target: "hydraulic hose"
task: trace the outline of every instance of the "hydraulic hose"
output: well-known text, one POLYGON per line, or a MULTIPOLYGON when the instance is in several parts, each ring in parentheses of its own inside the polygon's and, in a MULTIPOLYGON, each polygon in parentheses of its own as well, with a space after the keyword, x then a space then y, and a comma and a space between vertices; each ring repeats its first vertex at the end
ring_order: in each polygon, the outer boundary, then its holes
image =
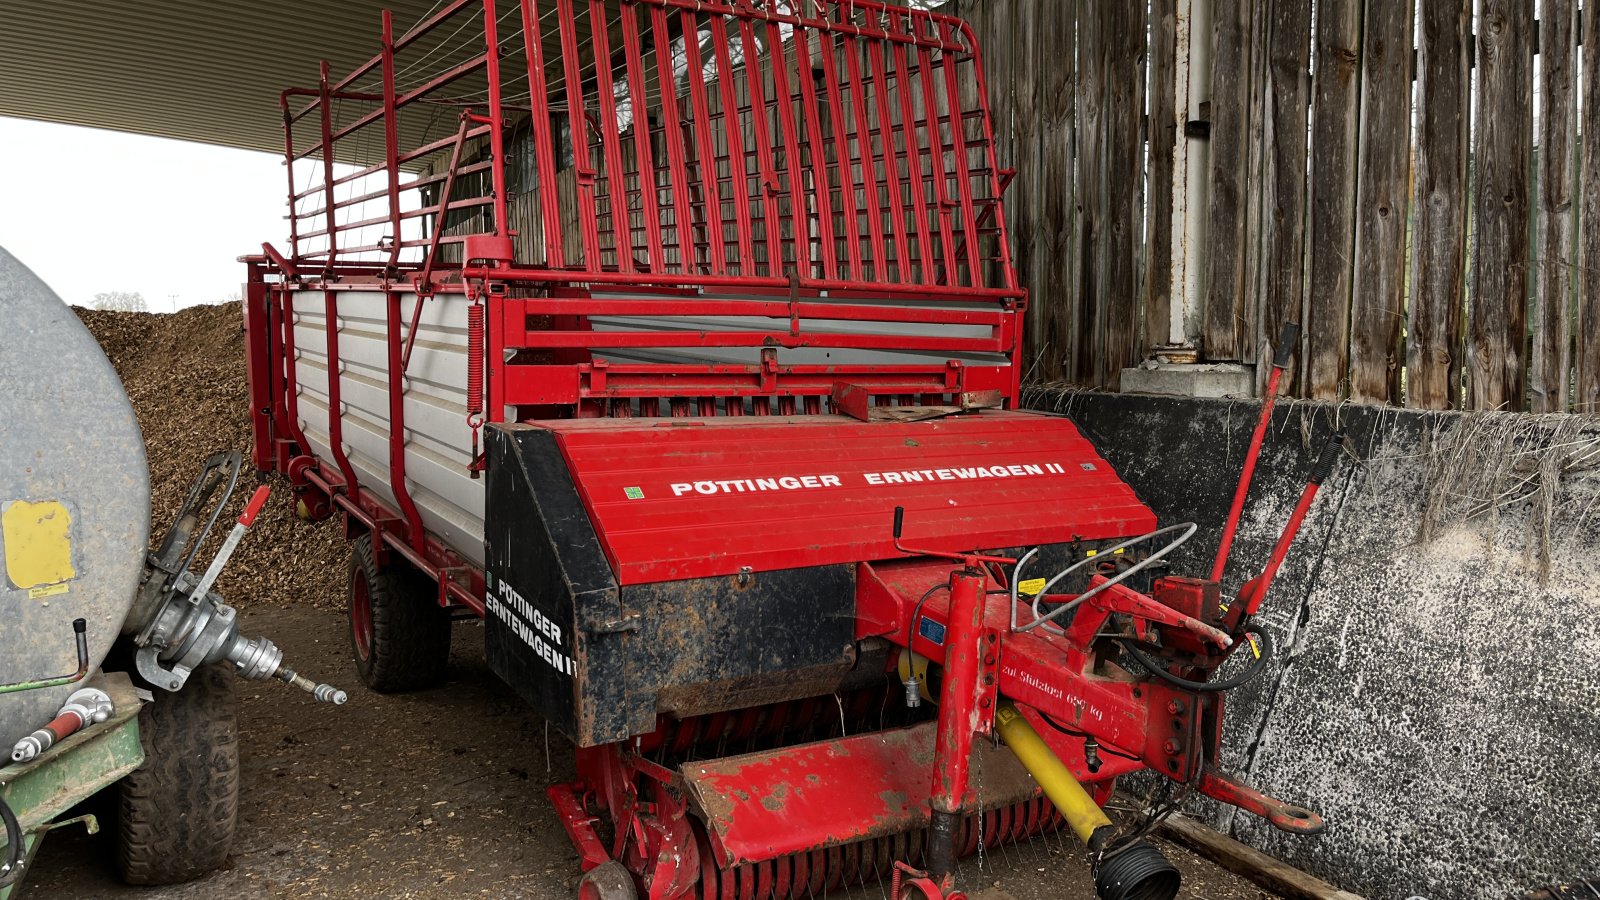
POLYGON ((1256 630, 1260 642, 1259 655, 1245 670, 1234 676, 1220 681, 1203 682, 1186 679, 1168 672, 1163 661, 1144 652, 1131 640, 1123 638, 1119 639, 1120 646, 1152 674, 1173 685, 1193 692, 1221 692, 1240 686, 1253 678, 1263 669, 1269 658, 1273 647, 1269 633, 1264 630, 1256 630))

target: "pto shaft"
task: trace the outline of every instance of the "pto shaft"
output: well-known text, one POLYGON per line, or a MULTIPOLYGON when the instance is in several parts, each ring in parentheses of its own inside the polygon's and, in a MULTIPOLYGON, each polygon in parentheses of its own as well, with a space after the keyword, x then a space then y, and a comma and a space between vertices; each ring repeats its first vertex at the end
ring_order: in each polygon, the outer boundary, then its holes
POLYGON ((1092 852, 1102 850, 1116 828, 1100 807, 1021 714, 1011 703, 1004 703, 998 708, 995 721, 1001 737, 1028 770, 1077 835, 1092 852))
POLYGON ((1103 900, 1173 900, 1180 886, 1180 874, 1155 847, 1142 840, 1115 842, 1116 828, 1088 793, 1012 703, 1003 703, 997 709, 995 721, 998 732, 1090 851, 1095 871, 1096 893, 1103 900))

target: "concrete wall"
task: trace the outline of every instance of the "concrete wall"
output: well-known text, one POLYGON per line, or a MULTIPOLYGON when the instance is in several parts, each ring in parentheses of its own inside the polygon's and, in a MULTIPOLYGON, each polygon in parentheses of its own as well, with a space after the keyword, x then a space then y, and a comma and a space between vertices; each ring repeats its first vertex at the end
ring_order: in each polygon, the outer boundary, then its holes
MULTIPOLYGON (((1313 839, 1286 836, 1248 815, 1205 807, 1212 824, 1244 841, 1370 898, 1506 898, 1555 880, 1600 874, 1600 429, 1598 418, 1423 414, 1376 408, 1298 404, 1277 410, 1224 588, 1230 592, 1259 569, 1336 417, 1361 461, 1345 460, 1329 480, 1262 612, 1283 651, 1269 673, 1231 694, 1224 764, 1269 793, 1319 809, 1329 821, 1326 833, 1313 839), (1438 521, 1430 540, 1418 541, 1430 504, 1438 521), (1504 492, 1505 506, 1480 515, 1483 499, 1504 492)), ((1068 412, 1166 523, 1193 519, 1203 528, 1173 569, 1198 575, 1208 570, 1251 429, 1260 411, 1256 402, 1035 392, 1032 406, 1068 412)))

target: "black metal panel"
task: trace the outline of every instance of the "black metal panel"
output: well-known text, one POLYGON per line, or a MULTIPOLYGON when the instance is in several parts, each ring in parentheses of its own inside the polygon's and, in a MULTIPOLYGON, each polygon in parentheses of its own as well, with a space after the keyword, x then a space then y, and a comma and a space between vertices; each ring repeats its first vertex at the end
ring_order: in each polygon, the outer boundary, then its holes
POLYGON ((653 730, 659 712, 686 716, 825 694, 837 688, 854 661, 855 567, 837 565, 619 587, 553 433, 533 426, 497 425, 489 428, 486 521, 487 581, 486 656, 492 668, 555 726, 581 746, 609 743, 653 730))
MULTIPOLYGON (((840 565, 781 570, 730 576, 624 586, 623 607, 638 618, 639 628, 627 661, 630 686, 637 694, 653 696, 660 711, 685 716, 760 705, 832 692, 849 670, 854 658, 855 567, 840 565)), ((648 730, 648 721, 641 719, 633 727, 648 730)))
POLYGON ((605 743, 629 737, 622 714, 628 700, 623 668, 622 633, 605 627, 622 621, 619 589, 552 433, 530 426, 494 425, 487 432, 488 467, 485 516, 486 578, 485 654, 490 666, 543 716, 580 745, 605 743))

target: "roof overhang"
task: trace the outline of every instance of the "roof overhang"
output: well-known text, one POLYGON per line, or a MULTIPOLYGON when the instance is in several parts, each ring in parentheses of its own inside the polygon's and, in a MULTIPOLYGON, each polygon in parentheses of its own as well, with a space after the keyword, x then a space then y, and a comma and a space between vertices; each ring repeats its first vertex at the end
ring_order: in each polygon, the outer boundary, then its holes
POLYGON ((278 93, 288 87, 316 87, 319 62, 326 59, 336 77, 378 53, 381 9, 391 8, 397 33, 422 20, 436 4, 431 0, 159 0, 118 4, 92 0, 84 3, 8 3, 0 17, 0 115, 116 130, 281 154, 285 145, 278 93))

